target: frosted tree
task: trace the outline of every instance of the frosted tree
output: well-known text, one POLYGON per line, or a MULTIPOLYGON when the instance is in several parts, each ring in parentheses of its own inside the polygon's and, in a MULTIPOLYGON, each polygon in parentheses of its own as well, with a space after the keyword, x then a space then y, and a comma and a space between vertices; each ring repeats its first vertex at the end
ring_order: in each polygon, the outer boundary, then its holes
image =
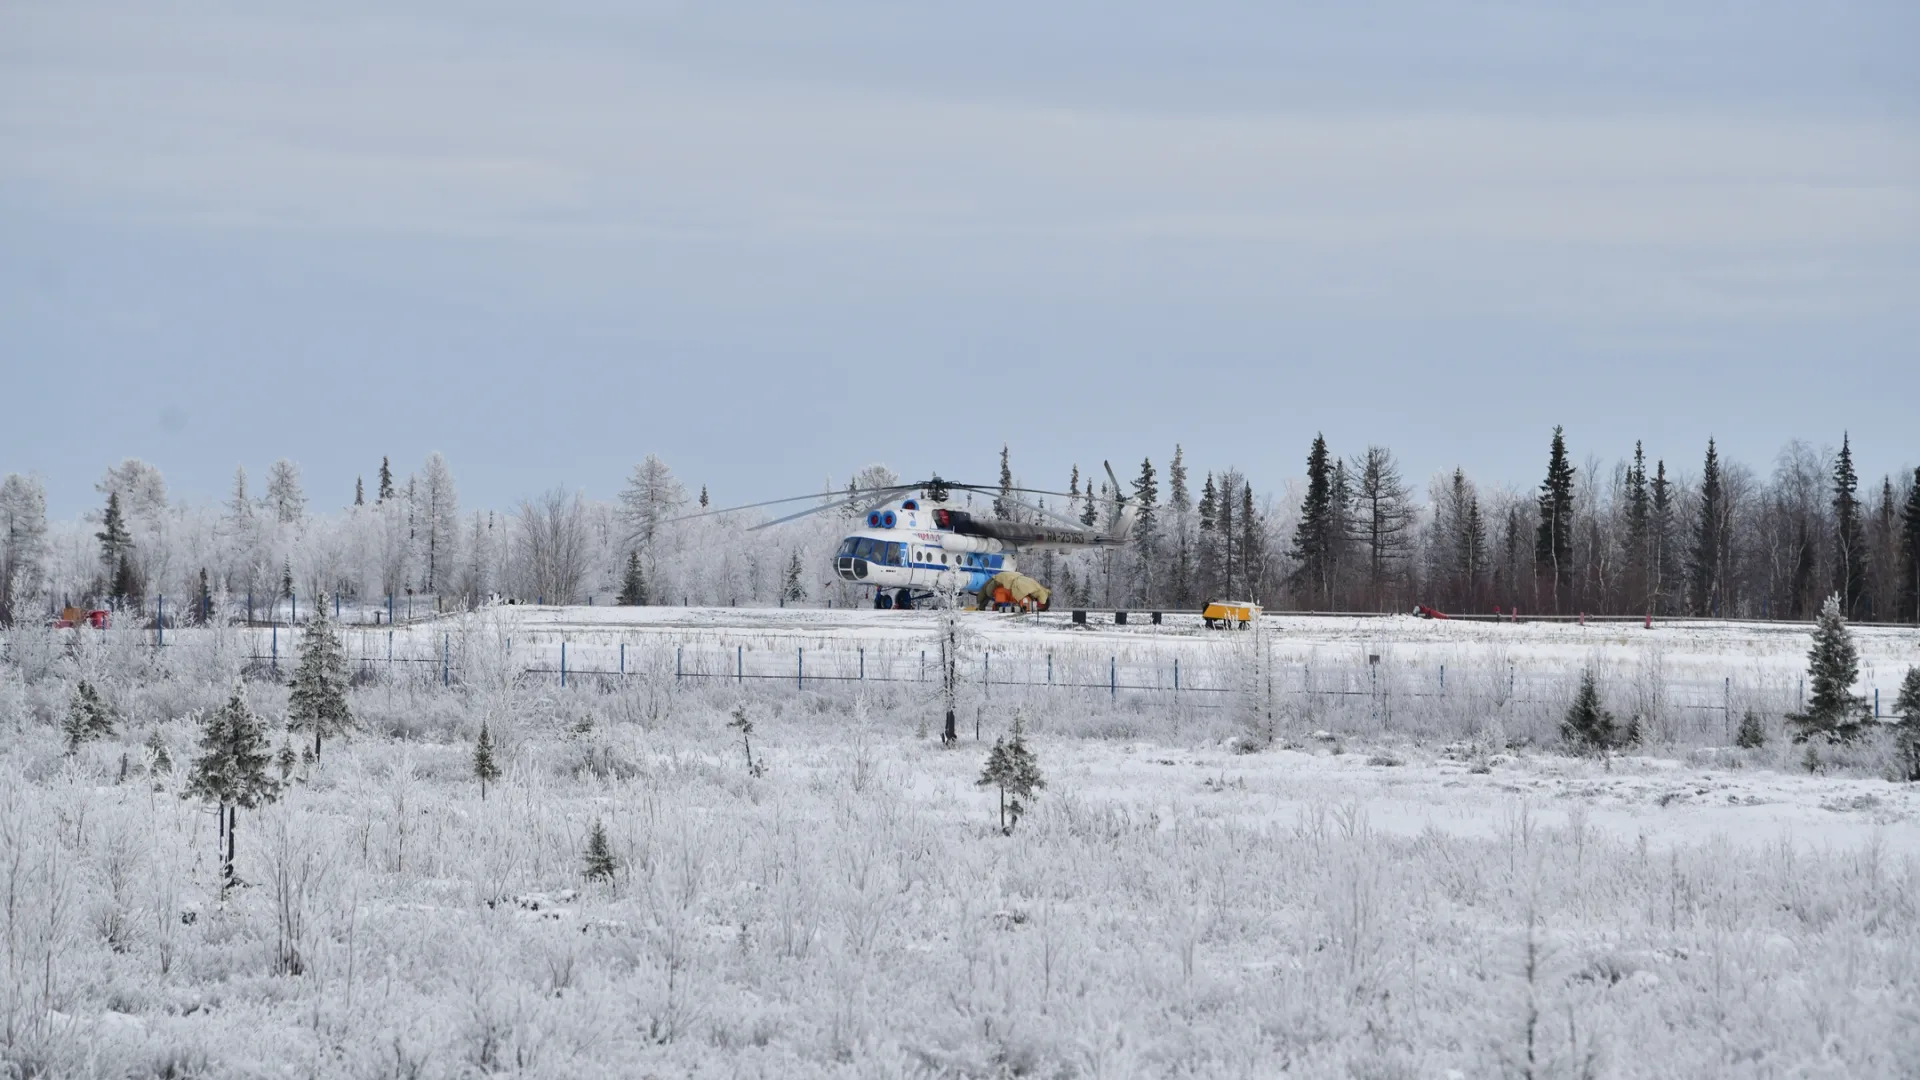
POLYGON ((603 824, 596 818, 591 825, 584 857, 584 874, 588 881, 604 881, 610 885, 614 882, 618 866, 603 824))
POLYGON ((1368 603, 1373 610, 1383 609, 1396 596, 1411 552, 1417 515, 1391 452, 1384 447, 1370 446, 1352 465, 1357 478, 1353 496, 1355 536, 1366 563, 1368 603))
POLYGON ((76 752, 82 743, 113 736, 114 728, 112 714, 96 690, 88 680, 81 679, 69 699, 68 709, 62 728, 70 754, 76 752))
POLYGON ((486 797, 488 784, 499 779, 501 772, 495 760, 495 749, 487 723, 483 720, 475 746, 473 758, 473 772, 480 784, 481 796, 484 802, 486 797))
POLYGON ((533 500, 523 500, 515 521, 512 558, 514 578, 521 596, 558 604, 572 603, 579 593, 587 574, 592 551, 592 538, 588 527, 586 506, 582 496, 556 487, 533 500))
POLYGON ((308 624, 300 644, 300 658, 294 676, 288 704, 288 726, 290 730, 313 733, 312 754, 316 760, 320 757, 323 736, 339 736, 351 729, 353 721, 347 698, 348 667, 324 594, 317 599, 315 616, 308 624))
POLYGON ((1847 743, 1863 734, 1870 715, 1866 699, 1853 693, 1852 688, 1858 676, 1858 652, 1845 621, 1841 598, 1836 593, 1827 599, 1817 620, 1809 656, 1810 697, 1805 711, 1788 715, 1796 729, 1793 742, 1803 743, 1815 737, 1823 737, 1830 743, 1847 743))
POLYGON ((993 504, 994 516, 1001 519, 1013 519, 1016 505, 1013 501, 1014 478, 1011 471, 1008 445, 1003 443, 1000 460, 998 493, 993 504))
POLYGON ((791 552, 785 575, 782 591, 782 599, 787 602, 798 602, 807 599, 807 592, 804 580, 804 569, 798 548, 791 552))
POLYGON ((124 602, 136 595, 138 591, 133 574, 131 555, 133 542, 126 525, 118 491, 110 491, 102 520, 102 530, 94 535, 100 546, 100 559, 107 592, 115 601, 124 602))
POLYGON ((1184 461, 1183 449, 1178 443, 1167 470, 1169 490, 1165 511, 1164 530, 1168 547, 1170 600, 1176 607, 1187 607, 1195 604, 1194 573, 1193 501, 1190 493, 1188 471, 1184 461))
POLYGON ((1583 670, 1579 687, 1562 724, 1561 732, 1563 740, 1572 748, 1583 753, 1600 753, 1620 745, 1620 737, 1613 715, 1603 707, 1593 670, 1583 670))
POLYGON ((269 469, 266 500, 276 522, 283 526, 299 524, 305 518, 306 502, 298 466, 283 457, 275 462, 269 469))
POLYGON ((617 598, 619 604, 625 606, 645 606, 648 602, 647 583, 638 549, 629 551, 623 575, 621 588, 617 598))
POLYGON ((356 476, 353 505, 356 507, 364 506, 364 484, 363 477, 356 476))
POLYGON ((976 786, 997 788, 999 797, 999 827, 1004 834, 1010 834, 1027 807, 1026 803, 1032 799, 1046 786, 1036 758, 1025 743, 1023 717, 1016 712, 1010 738, 997 737, 976 786))
POLYGON ((1920 667, 1909 666, 1892 710, 1900 719, 1895 732, 1895 739, 1906 780, 1910 782, 1920 781, 1920 667))
POLYGON ((655 542, 662 522, 673 516, 686 499, 685 491, 668 466, 657 455, 649 454, 643 461, 635 466, 619 501, 619 514, 627 542, 645 551, 655 542))
POLYGON ((419 551, 417 562, 421 570, 423 592, 435 596, 446 588, 457 560, 459 536, 458 503, 454 480, 444 457, 437 451, 428 455, 415 488, 416 512, 416 541, 419 551))
POLYGON ((378 485, 376 497, 377 503, 387 503, 395 498, 395 489, 393 475, 388 457, 384 455, 378 473, 378 485))
POLYGON ((192 766, 183 796, 216 803, 219 819, 218 843, 220 848, 222 891, 234 883, 235 834, 238 808, 252 809, 277 799, 282 787, 267 774, 273 758, 262 722, 252 713, 241 687, 236 686, 227 704, 205 715, 199 744, 201 753, 192 766))
POLYGON ((124 513, 135 519, 150 521, 158 517, 168 506, 167 489, 163 476, 157 467, 138 459, 128 458, 110 469, 96 485, 96 491, 101 494, 119 493, 124 513))
POLYGON ((30 603, 41 594, 45 574, 48 539, 45 489, 37 479, 10 473, 0 483, 0 627, 7 627, 26 615, 30 603))
POLYGON ((1157 603, 1161 556, 1160 549, 1159 492, 1156 472, 1149 458, 1143 458, 1140 472, 1132 484, 1136 514, 1132 533, 1128 541, 1134 557, 1134 603, 1150 604, 1157 603))

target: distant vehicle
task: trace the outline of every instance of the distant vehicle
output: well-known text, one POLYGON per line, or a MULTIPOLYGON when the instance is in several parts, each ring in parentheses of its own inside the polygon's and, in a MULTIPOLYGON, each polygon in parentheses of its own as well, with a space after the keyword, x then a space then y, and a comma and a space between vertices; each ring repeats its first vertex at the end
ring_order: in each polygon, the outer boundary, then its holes
POLYGON ((1251 601, 1212 601, 1207 604, 1202 613, 1204 623, 1209 628, 1232 628, 1247 629, 1259 615, 1259 606, 1251 601))
MULTIPOLYGON (((1124 496, 1106 497, 1017 488, 1004 492, 997 486, 963 484, 934 477, 925 481, 859 490, 844 495, 805 495, 692 514, 671 521, 681 521, 784 503, 826 498, 833 501, 745 530, 751 532, 833 509, 850 508, 863 517, 865 527, 846 537, 833 558, 833 569, 842 580, 874 589, 875 608, 909 608, 943 590, 991 596, 996 576, 1017 571, 1016 552, 1112 547, 1126 543, 1137 511, 1124 496), (1019 498, 1017 494, 1093 499, 1113 506, 1111 531, 1096 529, 1019 498), (1032 522, 978 517, 948 501, 954 491, 977 493, 1018 505, 1033 514, 1032 522)), ((1009 600, 1043 608, 1051 595, 1037 581, 1009 600)), ((1114 492, 1122 490, 1109 465, 1106 469, 1114 492)))
POLYGON ((51 622, 54 628, 72 628, 83 625, 102 630, 110 628, 110 612, 104 609, 85 610, 70 606, 51 622))

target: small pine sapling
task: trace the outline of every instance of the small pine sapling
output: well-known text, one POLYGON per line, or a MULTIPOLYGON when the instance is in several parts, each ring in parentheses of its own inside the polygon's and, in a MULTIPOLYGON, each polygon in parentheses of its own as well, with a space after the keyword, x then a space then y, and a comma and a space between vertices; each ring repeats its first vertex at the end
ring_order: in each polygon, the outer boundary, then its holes
POLYGON ((145 745, 149 760, 149 771, 154 774, 171 773, 173 767, 171 757, 165 742, 161 739, 160 732, 156 729, 151 731, 145 745))
POLYGON ((263 724, 254 716, 246 701, 243 690, 236 688, 226 705, 205 715, 200 742, 202 752, 193 765, 183 797, 200 798, 218 804, 223 890, 233 884, 234 830, 238 807, 251 809, 279 798, 280 785, 266 774, 273 757, 263 724))
POLYGON ((596 819, 591 826, 585 856, 585 877, 590 881, 604 881, 612 885, 618 867, 602 822, 596 819))
POLYGON ((295 731, 312 731, 312 754, 317 759, 320 755, 323 736, 338 736, 349 730, 353 722, 347 699, 349 673, 344 651, 328 612, 325 593, 319 597, 315 615, 306 628, 288 705, 288 725, 295 731))
POLYGON ((283 745, 275 758, 283 786, 290 781, 294 768, 298 761, 298 756, 294 750, 290 738, 283 738, 283 745))
POLYGON ((1562 738, 1576 751, 1584 753, 1602 753, 1619 745, 1614 716, 1603 708, 1592 669, 1583 671, 1579 689, 1562 725, 1562 738))
POLYGON ((1894 706, 1894 712, 1901 718, 1895 729, 1895 739, 1908 782, 1920 781, 1920 667, 1908 667, 1894 706))
POLYGON ((617 602, 623 606, 645 606, 648 602, 648 589, 639 552, 635 550, 629 553, 617 602))
POLYGON ((67 739, 68 753, 76 753, 81 743, 112 736, 114 729, 112 715, 91 683, 83 679, 78 684, 71 698, 63 729, 67 739))
POLYGON ((1766 745, 1766 734, 1760 717, 1753 710, 1747 710, 1744 714, 1736 734, 1736 747, 1743 749, 1760 749, 1766 745))
POLYGON ((1016 714, 1010 740, 998 737, 990 751, 984 770, 976 785, 982 787, 998 788, 1000 827, 1003 833, 1009 835, 1026 809, 1026 801, 1035 797, 1038 791, 1046 786, 1035 757, 1025 744, 1023 719, 1016 714))
POLYGON ((482 800, 486 799, 487 787, 490 782, 497 780, 501 774, 494 755, 494 746, 487 723, 483 722, 475 747, 473 761, 474 774, 480 783, 482 800))
POLYGON ((734 709, 729 727, 740 732, 745 753, 747 769, 750 775, 757 778, 764 774, 764 765, 754 763, 751 750, 751 737, 755 729, 749 710, 744 703, 734 709))
POLYGON ((1849 743, 1861 736, 1869 719, 1869 707, 1865 698, 1851 691, 1858 674, 1858 653, 1842 613, 1840 597, 1836 594, 1826 600, 1818 618, 1809 655, 1810 699, 1804 711, 1788 715, 1795 726, 1794 742, 1803 743, 1818 735, 1831 744, 1849 743))

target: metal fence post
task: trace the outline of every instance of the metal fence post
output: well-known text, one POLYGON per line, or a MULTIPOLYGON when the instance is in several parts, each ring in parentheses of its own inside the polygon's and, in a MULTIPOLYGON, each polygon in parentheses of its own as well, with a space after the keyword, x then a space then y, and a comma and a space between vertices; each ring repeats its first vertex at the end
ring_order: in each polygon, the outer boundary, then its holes
POLYGON ((676 683, 680 682, 682 678, 683 666, 683 646, 676 646, 676 683))
POLYGON ((1446 685, 1445 680, 1446 670, 1446 666, 1443 662, 1439 667, 1439 675, 1440 691, 1444 694, 1446 685))
POLYGON ((387 600, 387 623, 391 626, 394 621, 394 605, 393 594, 389 593, 387 600))
POLYGON ((990 650, 983 650, 983 692, 990 693, 990 664, 991 654, 990 650))
POLYGON ((443 688, 450 687, 450 632, 443 636, 443 688))
POLYGON ((1117 699, 1117 657, 1110 657, 1110 698, 1117 699))
POLYGON ((1177 695, 1180 689, 1180 670, 1178 656, 1173 659, 1173 683, 1174 693, 1177 695))
POLYGON ((272 671, 277 674, 277 660, 278 656, 277 641, 277 622, 272 623, 271 638, 271 663, 272 671))
POLYGON ((799 646, 797 653, 797 667, 796 671, 797 689, 804 689, 804 646, 799 646))
POLYGON ((1054 681, 1053 666, 1053 655, 1050 651, 1047 655, 1047 685, 1052 686, 1054 681))
POLYGON ((567 646, 564 638, 560 644, 560 662, 559 666, 560 684, 562 687, 566 687, 567 666, 566 662, 567 658, 567 646))
POLYGON ((290 603, 290 627, 297 623, 297 590, 289 590, 288 594, 290 603))
POLYGON ((1727 738, 1731 738, 1730 693, 1730 676, 1725 678, 1723 686, 1723 723, 1725 727, 1727 738))
POLYGON ((340 618, 341 606, 340 596, 337 591, 333 596, 335 610, 334 615, 336 621, 340 618))
POLYGON ((736 680, 737 684, 742 684, 744 679, 743 650, 743 646, 736 644, 736 680))
POLYGON ((859 679, 863 682, 865 677, 864 672, 864 647, 859 647, 859 679))
POLYGON ((625 643, 621 642, 619 648, 619 674, 624 677, 626 669, 625 659, 626 647, 625 643))

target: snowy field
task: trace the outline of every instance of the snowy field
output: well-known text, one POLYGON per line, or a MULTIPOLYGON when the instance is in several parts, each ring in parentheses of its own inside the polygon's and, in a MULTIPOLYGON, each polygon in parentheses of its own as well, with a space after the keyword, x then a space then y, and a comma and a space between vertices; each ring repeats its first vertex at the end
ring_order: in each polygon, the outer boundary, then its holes
MULTIPOLYGON (((1920 792, 1885 780, 1874 749, 1827 753, 1812 772, 1780 729, 1805 661, 1804 627, 1436 624, 1412 619, 1274 620, 1272 691, 1246 680, 1254 634, 973 616, 963 621, 959 747, 941 748, 934 614, 860 611, 533 608, 443 619, 393 631, 347 627, 358 732, 294 769, 284 798, 238 820, 238 887, 221 899, 211 810, 180 795, 201 711, 219 703, 243 669, 250 702, 277 734, 297 640, 267 631, 131 631, 8 634, 0 681, 0 879, 6 970, 0 1029, 11 1074, 53 1076, 1341 1076, 1909 1076, 1920 1074, 1920 792), (1609 761, 1568 757, 1555 744, 1558 720, 1581 668, 1598 670, 1609 709, 1643 717, 1646 745, 1609 761), (993 794, 975 785, 988 747, 1021 714, 1048 785, 1010 837, 996 829, 993 794), (115 735, 68 754, 57 725, 80 678, 99 686, 119 721, 115 735), (585 880, 582 857, 593 822, 604 823, 619 868, 611 883, 585 880), (1249 707, 1278 706, 1277 742, 1255 754, 1234 752, 1249 707), (504 775, 482 799, 471 761, 482 721, 498 741, 504 775), (1764 718, 1769 745, 1737 751, 1721 735, 1749 709, 1764 718), (729 719, 743 706, 755 724, 753 776, 729 719), (176 764, 155 771, 152 743, 176 764)), ((1920 649, 1913 629, 1858 628, 1864 689, 1891 694, 1920 649)))

